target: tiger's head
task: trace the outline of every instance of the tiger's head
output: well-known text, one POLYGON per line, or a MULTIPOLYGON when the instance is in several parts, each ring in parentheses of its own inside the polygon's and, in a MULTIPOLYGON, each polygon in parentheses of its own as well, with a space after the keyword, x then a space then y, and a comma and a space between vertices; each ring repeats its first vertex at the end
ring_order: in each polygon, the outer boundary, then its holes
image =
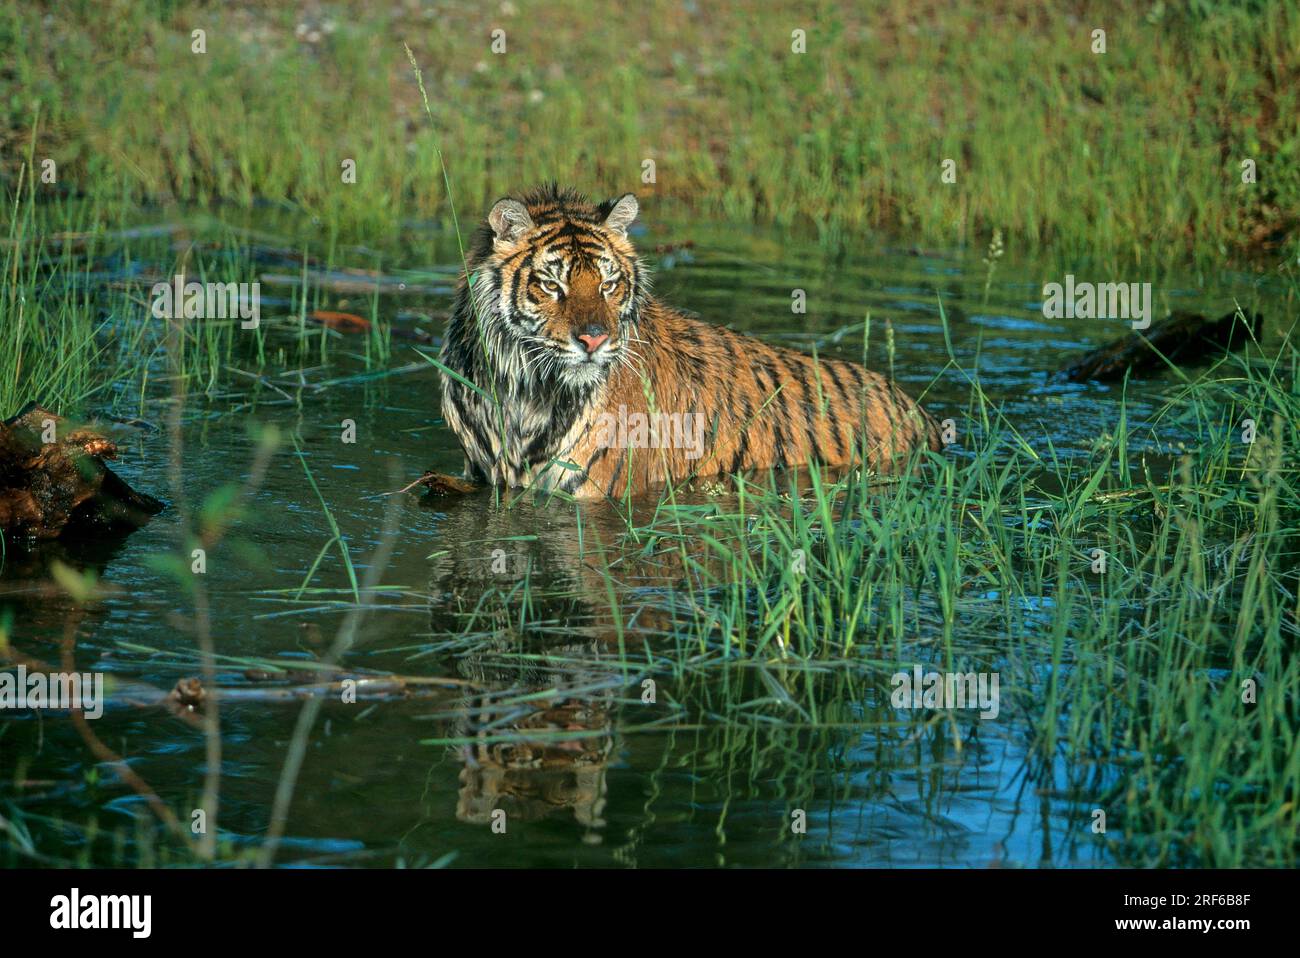
POLYGON ((492 358, 497 367, 527 380, 551 380, 576 388, 589 388, 601 383, 616 363, 631 361, 640 307, 647 292, 647 274, 626 234, 639 209, 632 193, 594 206, 575 192, 550 185, 516 198, 503 198, 494 204, 476 240, 472 290, 484 347, 502 351, 492 358))

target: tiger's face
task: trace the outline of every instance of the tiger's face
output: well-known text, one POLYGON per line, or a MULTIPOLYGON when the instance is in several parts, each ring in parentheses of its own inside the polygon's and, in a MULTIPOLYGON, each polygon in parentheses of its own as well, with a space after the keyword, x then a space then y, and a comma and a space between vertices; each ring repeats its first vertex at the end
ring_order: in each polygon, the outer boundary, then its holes
POLYGON ((595 208, 573 197, 567 201, 527 204, 511 198, 497 201, 487 219, 493 235, 491 254, 476 273, 475 286, 481 320, 500 330, 503 347, 515 349, 514 363, 528 378, 553 378, 574 387, 590 387, 604 380, 615 363, 626 362, 631 354, 644 271, 626 234, 639 208, 631 193, 595 208))

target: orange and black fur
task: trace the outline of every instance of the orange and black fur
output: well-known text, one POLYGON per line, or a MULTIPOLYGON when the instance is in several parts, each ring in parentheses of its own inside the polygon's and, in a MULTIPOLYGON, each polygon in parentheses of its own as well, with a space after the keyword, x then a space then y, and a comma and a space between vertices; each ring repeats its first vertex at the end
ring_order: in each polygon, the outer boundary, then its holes
POLYGON ((806 464, 840 465, 863 460, 876 471, 889 471, 918 447, 940 448, 938 426, 922 408, 887 379, 855 363, 812 357, 685 316, 652 296, 648 276, 626 233, 639 208, 632 193, 595 206, 573 191, 551 186, 497 202, 474 237, 467 259, 469 283, 462 279, 440 358, 457 376, 442 376, 442 413, 466 453, 466 477, 503 486, 557 489, 579 497, 638 495, 661 483, 693 477, 806 464))

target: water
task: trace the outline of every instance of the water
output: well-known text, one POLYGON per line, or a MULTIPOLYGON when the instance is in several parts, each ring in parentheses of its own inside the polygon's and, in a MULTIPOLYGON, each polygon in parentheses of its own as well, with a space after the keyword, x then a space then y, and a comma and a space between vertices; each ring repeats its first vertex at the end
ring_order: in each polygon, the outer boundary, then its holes
MULTIPOLYGON (((403 699, 324 706, 306 755, 279 860, 287 864, 616 865, 999 866, 1111 864, 1097 844, 1083 841, 1085 814, 1030 755, 1020 720, 962 724, 962 748, 933 726, 898 722, 878 681, 832 664, 809 677, 747 662, 656 676, 656 702, 642 701, 645 648, 672 649, 656 610, 672 604, 673 568, 641 558, 608 506, 523 502, 503 511, 484 496, 423 501, 406 493, 392 557, 345 666, 349 669, 456 678, 471 684, 403 699), (600 556, 611 559, 624 628, 611 618, 600 556), (803 812, 808 833, 794 836, 790 822, 803 812), (533 599, 526 608, 517 589, 526 575, 533 599), (496 809, 506 811, 504 835, 491 827, 496 809)), ((1001 262, 990 279, 978 255, 867 247, 828 259, 813 243, 761 231, 679 225, 637 237, 644 248, 691 238, 693 247, 658 254, 657 294, 708 319, 822 354, 860 357, 863 314, 871 312, 871 364, 888 367, 885 320, 893 322, 895 377, 940 416, 964 422, 969 384, 947 361, 938 297, 948 313, 954 355, 1034 444, 1081 457, 1114 425, 1118 388, 1064 383, 1047 375, 1075 354, 1124 331, 1120 321, 1046 321, 1038 307, 1041 284, 1063 276, 1035 262, 1001 262), (807 314, 791 313, 794 288, 807 292, 807 314)), ((294 432, 361 578, 379 544, 391 493, 430 469, 458 472, 461 454, 439 418, 437 373, 396 340, 388 377, 368 375, 357 337, 343 338, 324 365, 291 377, 268 365, 266 384, 230 374, 215 399, 192 394, 182 409, 182 495, 191 511, 222 482, 247 480, 254 457, 250 421, 294 432), (356 444, 341 442, 341 422, 356 422, 356 444)), ((74 663, 165 689, 198 672, 191 599, 155 562, 179 554, 180 514, 168 477, 170 442, 166 431, 127 430, 118 471, 136 486, 172 501, 172 508, 125 541, 8 557, 0 582, 13 644, 32 657, 57 662, 61 643, 75 640, 74 663), (84 609, 47 584, 52 557, 97 571, 111 593, 84 609)), ((247 658, 297 667, 324 655, 352 598, 337 546, 326 550, 308 592, 294 596, 333 531, 292 448, 275 456, 232 533, 208 551, 206 584, 222 685, 257 689, 247 658)), ((0 815, 26 818, 44 856, 109 864, 159 844, 143 800, 94 759, 64 716, 8 716, 0 729, 0 815)), ((222 706, 221 836, 252 847, 262 836, 299 705, 235 700, 222 706)), ((206 750, 201 732, 160 710, 115 706, 92 727, 187 822, 202 790, 206 750)), ((1164 286, 1165 304, 1217 312, 1272 295, 1248 275, 1164 286)), ((433 280, 379 296, 380 314, 440 335, 449 288, 433 280)), ((1169 385, 1158 380, 1130 387, 1131 418, 1148 415, 1169 385)), ((369 312, 362 296, 325 293, 321 308, 369 312)), ((139 414, 166 426, 168 388, 159 388, 139 414)), ((449 272, 455 252, 445 236, 422 239, 449 272)), ((386 263, 428 268, 427 254, 405 249, 386 263)), ((268 313, 289 309, 285 290, 268 287, 268 313)))

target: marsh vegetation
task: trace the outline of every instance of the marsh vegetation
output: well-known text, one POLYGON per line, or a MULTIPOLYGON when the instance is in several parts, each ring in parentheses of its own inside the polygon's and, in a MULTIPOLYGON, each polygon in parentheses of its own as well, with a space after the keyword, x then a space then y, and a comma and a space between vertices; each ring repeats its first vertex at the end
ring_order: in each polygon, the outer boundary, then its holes
POLYGON ((8 712, 0 726, 0 860, 8 865, 232 863, 590 865, 1294 866, 1297 854, 1300 583, 1296 350, 1297 66, 1300 20, 1293 5, 1167 7, 1113 25, 1104 58, 1088 52, 1090 20, 1012 4, 981 15, 886 4, 874 15, 807 9, 810 53, 794 60, 780 15, 665 4, 600 36, 584 30, 584 3, 480 14, 470 5, 395 5, 297 23, 276 8, 143 5, 66 17, 35 4, 0 12, 0 45, 19 94, 6 101, 0 304, 0 414, 33 400, 113 434, 122 476, 168 508, 131 537, 27 546, 6 540, 0 572, 0 657, 105 672, 111 706, 99 721, 8 712), (713 321, 822 355, 867 360, 955 425, 954 442, 903 478, 805 472, 688 483, 651 499, 586 505, 524 493, 432 497, 407 487, 428 469, 457 472, 462 459, 438 412, 436 352, 461 260, 447 185, 463 231, 506 188, 582 171, 588 190, 639 188, 646 226, 633 237, 653 267, 658 295, 713 321), (1046 319, 1041 288, 1070 274, 1152 282, 1157 312, 1261 313, 1264 331, 1238 351, 1100 384, 1050 374, 1127 329, 1111 319, 1046 319), (159 320, 150 313, 152 287, 178 276, 260 284, 260 322, 159 320), (914 669, 999 675, 998 714, 895 706, 894 675, 914 669), (168 706, 167 692, 187 678, 226 692, 219 715, 168 706), (433 122, 420 105, 401 42, 426 68, 433 122), (323 686, 309 734, 297 734, 306 686, 323 686), (1238 175, 1243 150, 1266 171, 1252 191, 1238 175), (956 189, 939 188, 939 159, 960 158, 956 189), (215 808, 205 835, 189 829, 194 808, 215 808), (207 55, 189 52, 198 19, 207 25, 207 55), (498 19, 509 35, 505 57, 488 48, 498 19), (355 703, 333 694, 341 679, 361 680, 355 703), (57 183, 40 182, 45 156, 59 157, 57 183), (656 160, 657 183, 638 184, 644 158, 656 160), (340 185, 342 159, 356 159, 357 182, 340 185), (807 313, 791 314, 792 288, 806 291, 807 313))

